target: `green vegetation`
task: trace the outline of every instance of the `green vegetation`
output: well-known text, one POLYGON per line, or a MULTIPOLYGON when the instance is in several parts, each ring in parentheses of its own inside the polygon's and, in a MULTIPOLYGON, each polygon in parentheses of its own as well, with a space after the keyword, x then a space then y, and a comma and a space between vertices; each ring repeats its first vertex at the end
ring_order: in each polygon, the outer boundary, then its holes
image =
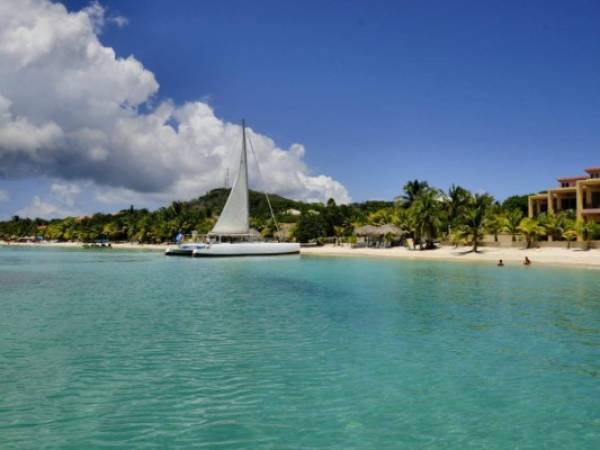
POLYGON ((575 230, 580 238, 586 243, 586 249, 589 250, 590 248, 590 241, 596 237, 600 236, 600 226, 596 223, 592 222, 588 222, 578 221, 575 226, 575 230))
POLYGON ((503 210, 508 211, 515 210, 520 210, 524 217, 528 214, 528 200, 529 194, 525 195, 514 195, 507 198, 502 202, 502 206, 503 210))
POLYGON ((532 248, 535 241, 546 234, 546 231, 543 226, 541 226, 538 220, 531 218, 524 218, 520 223, 518 228, 525 238, 527 244, 527 248, 532 248))
MULTIPOLYGON (((551 240, 566 240, 568 245, 578 237, 587 242, 600 236, 600 225, 576 222, 571 211, 552 216, 541 215, 536 219, 526 217, 527 196, 511 196, 501 204, 487 194, 474 194, 464 188, 454 185, 446 192, 431 186, 426 181, 414 180, 405 184, 402 194, 393 201, 370 201, 339 206, 331 199, 326 204, 295 201, 276 195, 269 195, 279 225, 284 224, 285 233, 276 236, 304 242, 317 241, 356 242, 355 227, 366 225, 381 226, 390 224, 402 230, 404 238, 409 238, 422 250, 434 248, 437 242, 444 241, 471 246, 473 252, 477 252, 485 233, 491 234, 497 242, 500 233, 509 233, 514 241, 522 234, 529 248, 546 235, 551 240)), ((179 232, 188 235, 202 235, 211 230, 226 201, 229 191, 225 189, 216 189, 203 196, 187 202, 174 202, 169 206, 153 211, 131 207, 113 214, 96 214, 92 216, 45 220, 14 217, 10 220, 0 223, 0 240, 30 239, 40 237, 47 240, 91 242, 104 239, 115 241, 131 241, 143 243, 160 243, 172 241, 179 232)), ((250 191, 251 226, 265 237, 274 237, 277 229, 271 217, 264 194, 250 191)), ((395 241, 395 236, 389 233, 382 237, 387 242, 395 241)))
POLYGON ((485 194, 476 194, 469 198, 462 216, 460 226, 464 231, 464 236, 469 238, 472 245, 472 251, 477 252, 479 243, 483 238, 483 231, 486 220, 490 222, 499 220, 495 214, 488 214, 494 199, 489 195, 485 194))
POLYGON ((512 242, 516 242, 516 236, 519 232, 519 226, 524 214, 520 209, 511 209, 507 211, 505 218, 506 219, 505 224, 505 230, 512 235, 512 242))

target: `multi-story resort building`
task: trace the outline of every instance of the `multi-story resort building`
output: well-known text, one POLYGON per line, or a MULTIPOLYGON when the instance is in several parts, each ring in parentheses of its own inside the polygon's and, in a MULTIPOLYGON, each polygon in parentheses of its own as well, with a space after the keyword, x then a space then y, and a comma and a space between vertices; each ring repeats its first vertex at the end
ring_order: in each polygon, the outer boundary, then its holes
POLYGON ((529 196, 529 217, 534 217, 542 213, 552 215, 563 210, 570 210, 574 211, 577 219, 585 221, 592 220, 600 223, 600 167, 592 167, 584 170, 588 175, 580 176, 558 178, 559 186, 554 188, 550 188, 546 192, 529 196))

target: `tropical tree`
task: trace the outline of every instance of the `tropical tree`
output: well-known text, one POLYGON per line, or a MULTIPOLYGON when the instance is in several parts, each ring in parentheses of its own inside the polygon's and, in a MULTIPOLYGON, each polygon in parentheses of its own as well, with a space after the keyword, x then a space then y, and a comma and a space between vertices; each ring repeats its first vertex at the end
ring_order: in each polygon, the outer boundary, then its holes
POLYGON ((334 234, 336 238, 336 242, 342 242, 344 238, 344 237, 348 236, 346 227, 342 226, 334 226, 334 234))
POLYGON ((459 226, 454 227, 448 236, 448 240, 449 240, 451 244, 455 246, 455 248, 459 246, 467 237, 467 233, 465 229, 461 225, 457 225, 459 226))
POLYGON ((410 208, 414 202, 420 195, 421 193, 430 189, 428 183, 425 181, 414 180, 406 183, 403 188, 404 194, 397 199, 402 207, 406 208, 410 208))
POLYGON ((450 234, 452 227, 458 224, 458 220, 463 212, 469 201, 472 194, 466 189, 452 184, 448 191, 445 203, 447 216, 447 232, 450 234))
POLYGON ((421 190, 413 201, 410 208, 410 214, 413 219, 412 224, 415 241, 418 240, 421 249, 425 248, 430 249, 435 247, 434 243, 438 236, 442 225, 442 213, 441 192, 436 189, 427 187, 421 190))
POLYGON ((562 236, 567 242, 567 248, 570 249, 571 245, 571 243, 577 239, 577 231, 574 229, 569 229, 565 231, 564 231, 562 235, 562 236))
POLYGON ((591 240, 595 237, 600 234, 600 225, 591 220, 585 221, 581 221, 576 222, 575 229, 578 235, 585 243, 585 249, 588 250, 591 248, 591 240))
POLYGON ((572 221, 567 213, 561 212, 562 213, 552 215, 542 214, 538 217, 540 223, 546 230, 547 235, 554 240, 560 240, 562 237, 565 231, 573 226, 572 221))
POLYGON ((522 233, 526 240, 527 248, 532 248, 534 241, 546 234, 546 231, 543 226, 541 226, 537 220, 533 218, 525 218, 521 220, 519 225, 518 230, 522 233))
POLYGON ((511 211, 516 209, 520 211, 523 216, 527 215, 528 211, 528 199, 529 195, 514 195, 505 199, 502 204, 502 208, 506 211, 511 211))
POLYGON ((519 226, 521 221, 523 217, 523 213, 521 209, 515 209, 509 210, 505 217, 506 221, 505 222, 505 230, 511 234, 512 238, 512 242, 516 242, 516 236, 519 231, 519 226))
POLYGON ((214 226, 216 222, 217 221, 213 218, 207 218, 197 224, 194 230, 198 233, 196 234, 204 235, 210 232, 214 226))
POLYGON ((320 214, 302 214, 298 222, 294 231, 294 236, 298 242, 308 242, 327 235, 327 223, 320 214))
POLYGON ((383 208, 375 211, 368 214, 367 221, 371 225, 379 226, 395 222, 395 213, 394 208, 390 207, 388 208, 383 208))
POLYGON ((494 213, 488 214, 484 221, 484 227, 486 231, 494 236, 494 241, 498 243, 498 235, 501 231, 505 229, 506 224, 507 220, 505 215, 501 213, 494 213))
POLYGON ((488 211, 494 199, 488 194, 476 194, 471 197, 463 213, 461 223, 461 228, 465 237, 469 237, 472 243, 472 251, 477 253, 479 244, 483 236, 484 222, 488 211))
POLYGON ((270 218, 263 222, 260 231, 261 236, 265 238, 272 238, 275 234, 277 231, 277 226, 275 221, 271 218, 270 218))

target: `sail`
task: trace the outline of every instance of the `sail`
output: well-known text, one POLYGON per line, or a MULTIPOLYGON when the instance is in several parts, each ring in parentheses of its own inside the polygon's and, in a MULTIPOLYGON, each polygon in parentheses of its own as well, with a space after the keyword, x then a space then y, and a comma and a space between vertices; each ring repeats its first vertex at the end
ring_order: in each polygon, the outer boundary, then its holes
POLYGON ((218 220, 211 233, 219 235, 244 234, 249 234, 249 212, 247 154, 246 147, 245 126, 243 122, 242 127, 243 140, 242 141, 242 149, 239 168, 238 172, 230 193, 223 210, 218 220))

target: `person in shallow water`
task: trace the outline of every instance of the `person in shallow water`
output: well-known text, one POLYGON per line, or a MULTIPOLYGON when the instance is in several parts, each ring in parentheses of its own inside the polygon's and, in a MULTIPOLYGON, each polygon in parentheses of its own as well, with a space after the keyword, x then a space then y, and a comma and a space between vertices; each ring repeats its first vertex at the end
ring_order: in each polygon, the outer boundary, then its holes
POLYGON ((531 261, 526 255, 525 258, 523 262, 523 265, 527 266, 531 265, 531 261))
POLYGON ((503 261, 504 260, 500 259, 497 264, 498 267, 503 267, 504 265, 503 261))

